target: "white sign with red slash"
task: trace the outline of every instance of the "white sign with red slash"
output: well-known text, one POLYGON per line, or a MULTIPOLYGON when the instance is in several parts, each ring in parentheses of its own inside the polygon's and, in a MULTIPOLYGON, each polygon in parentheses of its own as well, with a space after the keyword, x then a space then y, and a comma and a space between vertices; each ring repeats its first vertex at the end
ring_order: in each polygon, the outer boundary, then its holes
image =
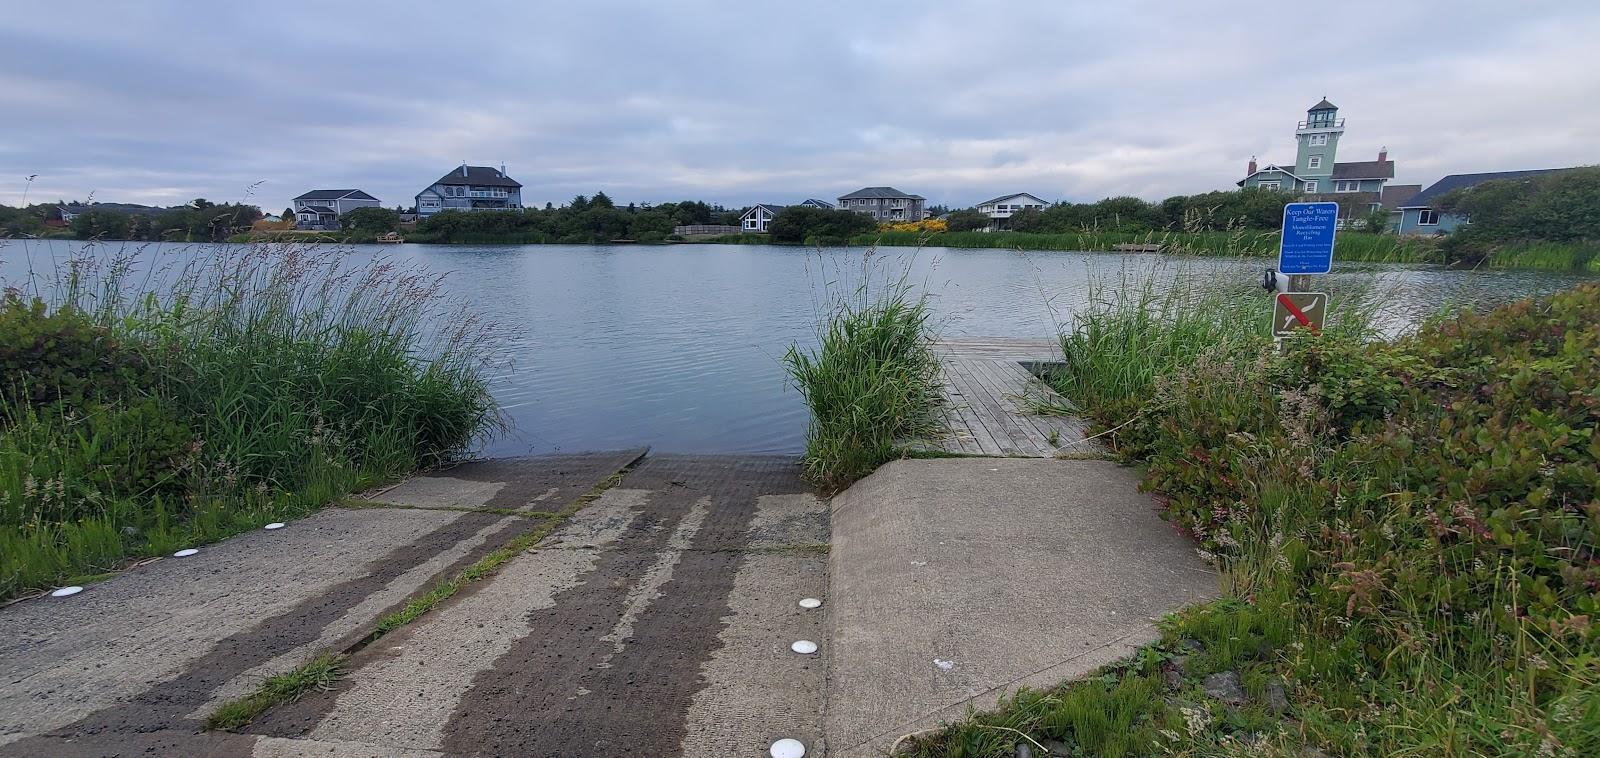
POLYGON ((1274 303, 1274 311, 1272 326, 1274 337, 1293 337, 1308 333, 1316 335, 1321 333, 1327 310, 1327 294, 1318 292, 1277 293, 1274 303))

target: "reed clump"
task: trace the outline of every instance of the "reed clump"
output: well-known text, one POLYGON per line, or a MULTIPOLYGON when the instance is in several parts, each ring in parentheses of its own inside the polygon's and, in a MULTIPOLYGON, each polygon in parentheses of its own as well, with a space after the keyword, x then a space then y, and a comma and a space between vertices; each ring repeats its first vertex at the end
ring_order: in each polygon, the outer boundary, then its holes
POLYGON ((828 491, 837 491, 899 456, 902 443, 938 434, 937 408, 940 396, 940 365, 932 347, 934 331, 927 300, 902 280, 878 289, 864 283, 851 294, 834 300, 822 320, 814 350, 792 345, 783 360, 794 387, 802 394, 811 412, 803 464, 810 479, 828 491))

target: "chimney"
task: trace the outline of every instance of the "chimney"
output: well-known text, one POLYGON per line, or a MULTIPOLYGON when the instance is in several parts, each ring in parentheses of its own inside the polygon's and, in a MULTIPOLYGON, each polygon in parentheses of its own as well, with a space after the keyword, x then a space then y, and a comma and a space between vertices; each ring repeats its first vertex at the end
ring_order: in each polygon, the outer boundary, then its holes
POLYGON ((499 173, 500 177, 503 178, 505 177, 506 169, 505 164, 502 162, 500 166, 499 173))
POLYGON ((1377 159, 1380 163, 1387 160, 1387 150, 1386 146, 1380 148, 1377 159))
POLYGON ((463 177, 468 177, 468 169, 467 165, 464 160, 461 166, 461 172, 463 177))
POLYGON ((1254 175, 1257 171, 1257 159, 1253 155, 1248 164, 1247 171, 1247 176, 1254 175))

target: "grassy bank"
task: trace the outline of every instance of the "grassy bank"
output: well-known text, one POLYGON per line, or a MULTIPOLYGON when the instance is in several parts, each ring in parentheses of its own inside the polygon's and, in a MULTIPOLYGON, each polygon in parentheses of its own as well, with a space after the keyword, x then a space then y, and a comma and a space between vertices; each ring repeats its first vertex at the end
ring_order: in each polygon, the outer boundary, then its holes
MULTIPOLYGON (((1076 233, 1042 234, 1015 232, 949 232, 930 234, 911 232, 884 232, 852 238, 852 244, 879 244, 889 246, 930 246, 1057 251, 1112 251, 1117 244, 1161 245, 1166 253, 1181 255, 1237 257, 1243 256, 1276 257, 1279 247, 1279 232, 1241 230, 1230 232, 1147 232, 1143 233, 1088 231, 1076 233)), ((1339 261, 1402 263, 1443 262, 1432 240, 1346 231, 1337 234, 1335 257, 1339 261)))
POLYGON ((351 264, 314 246, 255 245, 158 260, 142 249, 91 247, 46 281, 9 282, 0 315, 0 597, 14 596, 271 522, 302 515, 355 490, 461 454, 499 422, 481 373, 486 349, 483 322, 438 294, 437 277, 380 260, 351 264))
POLYGON ((1273 351, 1224 305, 1186 324, 1150 317, 1147 310, 1176 307, 1135 293, 1103 297, 1101 307, 1079 316, 1063 342, 1069 362, 1054 384, 1088 411, 1122 457, 1146 466, 1145 486, 1164 497, 1166 517, 1190 532, 1224 569, 1226 597, 1165 620, 1163 641, 1099 675, 1049 692, 1028 692, 948 730, 916 739, 914 755, 1011 756, 1018 743, 1077 755, 1306 755, 1310 747, 1329 755, 1595 755, 1600 749, 1600 536, 1600 286, 1591 285, 1479 314, 1441 318, 1397 342, 1365 342, 1359 313, 1323 337, 1293 342, 1286 356, 1273 351))
POLYGON ((819 328, 817 348, 808 351, 792 346, 783 359, 790 376, 811 411, 803 462, 809 478, 827 491, 839 490, 900 455, 899 445, 907 440, 932 435, 939 429, 934 410, 939 398, 940 365, 932 349, 933 332, 927 303, 902 280, 878 288, 865 283, 849 294, 830 301, 819 328))

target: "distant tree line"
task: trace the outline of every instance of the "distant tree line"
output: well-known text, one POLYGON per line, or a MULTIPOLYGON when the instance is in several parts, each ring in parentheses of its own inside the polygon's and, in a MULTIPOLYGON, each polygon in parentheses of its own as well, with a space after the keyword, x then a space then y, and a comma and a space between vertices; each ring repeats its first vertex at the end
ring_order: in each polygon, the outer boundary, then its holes
MULTIPOLYGON (((1173 197, 1158 202, 1151 202, 1132 196, 1111 197, 1092 203, 1060 202, 1041 209, 1027 209, 1015 212, 1004 224, 1008 230, 1033 233, 1074 233, 1086 230, 1121 232, 1177 231, 1192 232, 1244 229, 1276 230, 1281 226, 1283 205, 1302 199, 1297 193, 1251 188, 1173 197)), ((950 232, 969 231, 986 227, 992 222, 988 216, 970 208, 951 212, 946 219, 950 232)))
POLYGON ((1434 202, 1435 210, 1469 219, 1471 225, 1453 235, 1467 241, 1501 242, 1512 241, 1552 241, 1559 242, 1600 241, 1600 167, 1584 167, 1559 173, 1489 181, 1447 193, 1434 202))
POLYGON ((696 201, 618 207, 603 191, 591 197, 579 194, 563 207, 527 208, 519 211, 478 212, 442 211, 420 221, 412 238, 418 241, 496 241, 575 243, 594 243, 622 240, 664 242, 678 225, 727 223, 730 215, 737 224, 738 213, 696 201))
MULTIPOLYGON (((82 239, 139 240, 158 241, 220 241, 237 232, 247 229, 263 215, 257 206, 231 203, 218 204, 199 198, 186 205, 168 208, 155 213, 129 213, 86 205, 66 227, 74 238, 82 239)), ((59 204, 36 204, 21 208, 0 206, 0 233, 8 237, 38 236, 51 230, 50 222, 60 220, 59 204)))

